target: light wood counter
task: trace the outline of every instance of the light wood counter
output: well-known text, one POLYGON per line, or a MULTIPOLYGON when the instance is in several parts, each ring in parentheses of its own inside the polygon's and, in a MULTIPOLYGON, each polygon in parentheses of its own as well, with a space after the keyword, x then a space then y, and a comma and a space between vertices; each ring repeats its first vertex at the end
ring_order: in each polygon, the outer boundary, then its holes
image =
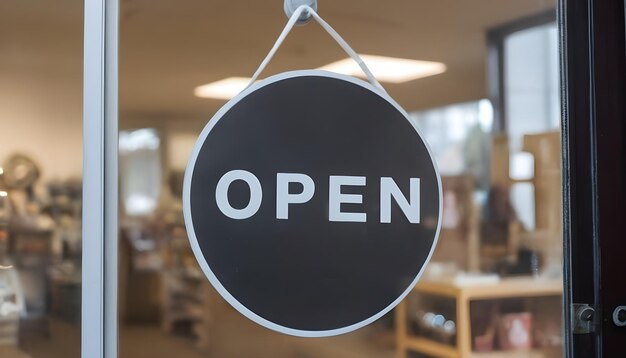
POLYGON ((408 351, 415 351, 437 357, 490 357, 494 356, 503 357, 545 357, 547 352, 542 349, 535 349, 524 351, 501 351, 489 353, 482 353, 472 352, 470 312, 470 302, 477 300, 489 300, 511 298, 524 298, 558 296, 562 295, 562 282, 558 280, 549 280, 537 278, 524 277, 503 279, 496 283, 457 284, 450 282, 420 281, 415 287, 413 292, 451 298, 455 299, 456 311, 457 341, 455 346, 448 345, 426 338, 412 335, 408 330, 407 319, 407 306, 405 300, 396 307, 396 326, 397 358, 405 358, 408 351))

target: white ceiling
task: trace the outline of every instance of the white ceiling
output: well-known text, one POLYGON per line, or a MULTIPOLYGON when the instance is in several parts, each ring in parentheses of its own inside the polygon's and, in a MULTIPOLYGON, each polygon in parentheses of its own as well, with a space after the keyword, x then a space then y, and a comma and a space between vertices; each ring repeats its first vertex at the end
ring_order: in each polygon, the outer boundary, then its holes
MULTIPOLYGON (((281 0, 183 0, 121 0, 120 109, 124 115, 143 116, 208 118, 224 101, 194 98, 193 91, 195 86, 232 76, 251 76, 275 40, 287 20, 283 12, 281 0)), ((555 0, 319 0, 319 13, 360 53, 445 62, 448 67, 447 73, 402 84, 383 84, 394 98, 408 110, 431 107, 485 97, 487 92, 485 78, 486 46, 485 31, 492 27, 554 7, 555 0)), ((80 100, 82 65, 82 0, 1 0, 0 5, 0 80, 7 86, 17 86, 32 82, 42 93, 65 91, 80 100)), ((294 30, 263 75, 292 69, 315 68, 346 57, 341 50, 317 24, 312 23, 294 30)))

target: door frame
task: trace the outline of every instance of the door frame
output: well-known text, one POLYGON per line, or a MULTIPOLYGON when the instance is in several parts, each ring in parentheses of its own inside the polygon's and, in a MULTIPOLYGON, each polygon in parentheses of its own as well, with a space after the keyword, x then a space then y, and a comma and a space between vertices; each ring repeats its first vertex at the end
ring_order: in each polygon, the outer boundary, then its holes
POLYGON ((81 356, 91 358, 116 358, 118 346, 117 278, 118 234, 118 55, 119 0, 85 0, 84 5, 83 145, 83 161, 82 296, 81 335, 81 356))
POLYGON ((626 252, 626 242, 623 238, 624 219, 626 214, 626 126, 623 122, 626 117, 626 74, 624 8, 624 0, 559 0, 557 12, 560 32, 562 115, 563 189, 564 231, 564 305, 565 349, 568 357, 594 357, 623 355, 622 341, 626 330, 615 326, 612 321, 612 311, 617 304, 626 304, 626 287, 621 276, 626 272, 622 253, 626 252), (590 333, 574 333, 573 327, 577 319, 573 304, 587 304, 595 310, 590 333))

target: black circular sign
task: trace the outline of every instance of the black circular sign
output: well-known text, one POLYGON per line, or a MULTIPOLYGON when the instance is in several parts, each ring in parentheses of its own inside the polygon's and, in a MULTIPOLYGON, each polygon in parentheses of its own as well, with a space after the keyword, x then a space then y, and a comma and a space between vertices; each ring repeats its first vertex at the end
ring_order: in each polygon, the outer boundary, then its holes
POLYGON ((427 145, 404 111, 386 94, 364 81, 323 71, 294 71, 271 77, 252 86, 226 104, 204 128, 195 146, 186 171, 183 196, 185 221, 193 251, 206 276, 221 295, 245 316, 266 327, 290 335, 316 337, 346 333, 370 323, 392 309, 413 287, 432 253, 439 233, 441 213, 441 189, 440 178, 427 145))

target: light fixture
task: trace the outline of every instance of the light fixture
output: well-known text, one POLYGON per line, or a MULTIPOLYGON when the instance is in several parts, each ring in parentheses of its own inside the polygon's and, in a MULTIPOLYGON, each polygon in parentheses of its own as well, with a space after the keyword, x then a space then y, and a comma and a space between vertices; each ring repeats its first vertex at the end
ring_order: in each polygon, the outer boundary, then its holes
MULTIPOLYGON (((440 62, 426 61, 380 56, 370 55, 360 55, 363 60, 367 65, 377 79, 382 82, 401 83, 442 73, 446 71, 446 65, 440 62)), ((229 77, 218 81, 196 87, 194 91, 195 96, 203 98, 208 98, 226 100, 230 99, 245 89, 252 78, 246 77, 229 77)), ((361 69, 355 61, 350 58, 347 58, 321 67, 319 69, 351 76, 366 77, 361 69)))
POLYGON ((251 79, 252 78, 240 77, 230 77, 218 81, 196 87, 194 91, 195 96, 203 98, 208 98, 228 100, 236 95, 246 88, 251 79))
MULTIPOLYGON (((370 55, 360 55, 360 56, 376 78, 382 82, 401 83, 442 73, 446 71, 446 65, 440 62, 425 61, 370 55)), ((365 77, 364 73, 355 61, 351 58, 347 58, 319 68, 319 69, 343 74, 352 76, 365 77)))

